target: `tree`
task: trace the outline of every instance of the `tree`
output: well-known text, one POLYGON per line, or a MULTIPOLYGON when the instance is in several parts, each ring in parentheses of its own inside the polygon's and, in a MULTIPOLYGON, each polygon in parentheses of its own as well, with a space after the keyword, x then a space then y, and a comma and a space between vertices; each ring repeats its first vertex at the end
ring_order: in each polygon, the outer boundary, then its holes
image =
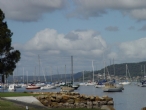
POLYGON ((5 76, 8 77, 8 76, 13 74, 14 69, 16 68, 16 64, 20 59, 21 52, 20 54, 19 50, 14 50, 14 49, 11 45, 11 41, 12 41, 11 37, 13 34, 10 29, 8 29, 7 23, 4 21, 5 17, 5 16, 2 10, 0 8, 0 74, 2 77, 2 81, 4 84, 5 76))

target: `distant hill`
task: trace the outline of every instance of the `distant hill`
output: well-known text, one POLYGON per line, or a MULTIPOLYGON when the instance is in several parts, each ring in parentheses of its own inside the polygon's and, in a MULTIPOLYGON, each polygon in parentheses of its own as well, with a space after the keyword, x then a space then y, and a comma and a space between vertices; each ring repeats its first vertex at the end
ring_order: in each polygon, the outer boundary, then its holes
MULTIPOLYGON (((121 76, 125 76, 126 74, 126 64, 127 64, 129 72, 131 76, 131 77, 136 76, 142 76, 146 75, 146 61, 142 61, 144 62, 132 63, 127 63, 117 64, 111 65, 101 69, 102 70, 98 70, 94 71, 94 73, 95 75, 100 74, 104 75, 103 74, 105 70, 106 75, 108 72, 110 75, 121 76)), ((86 80, 91 79, 92 79, 93 71, 86 71, 84 75, 84 76, 86 80)), ((81 76, 78 80, 81 80, 82 79, 82 73, 80 72, 75 74, 77 75, 75 76, 81 76)))

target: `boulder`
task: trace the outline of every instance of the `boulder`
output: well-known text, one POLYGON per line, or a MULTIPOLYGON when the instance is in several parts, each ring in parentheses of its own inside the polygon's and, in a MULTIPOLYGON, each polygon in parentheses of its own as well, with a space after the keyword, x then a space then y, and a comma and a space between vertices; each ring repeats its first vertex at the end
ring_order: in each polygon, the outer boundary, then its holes
POLYGON ((102 104, 101 109, 108 110, 115 110, 112 106, 104 105, 103 106, 102 104))
POLYGON ((66 103, 73 104, 74 104, 75 100, 74 99, 70 99, 66 101, 68 102, 66 103))

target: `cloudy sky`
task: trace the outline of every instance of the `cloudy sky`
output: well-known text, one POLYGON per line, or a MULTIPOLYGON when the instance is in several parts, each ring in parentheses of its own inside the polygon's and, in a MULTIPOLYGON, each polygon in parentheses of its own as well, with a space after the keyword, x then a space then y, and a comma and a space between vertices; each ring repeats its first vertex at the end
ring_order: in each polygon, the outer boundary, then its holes
POLYGON ((15 74, 20 74, 24 73, 33 74, 39 74, 39 66, 40 68, 40 72, 46 74, 61 74, 66 72, 71 74, 71 56, 73 56, 73 69, 74 73, 76 72, 92 70, 92 62, 93 60, 94 70, 101 69, 106 65, 124 63, 137 62, 146 61, 146 0, 0 0, 0 7, 5 14, 5 20, 7 22, 9 29, 13 32, 12 41, 12 46, 16 49, 20 50, 21 54, 21 59, 17 65, 17 69, 15 70, 15 74))

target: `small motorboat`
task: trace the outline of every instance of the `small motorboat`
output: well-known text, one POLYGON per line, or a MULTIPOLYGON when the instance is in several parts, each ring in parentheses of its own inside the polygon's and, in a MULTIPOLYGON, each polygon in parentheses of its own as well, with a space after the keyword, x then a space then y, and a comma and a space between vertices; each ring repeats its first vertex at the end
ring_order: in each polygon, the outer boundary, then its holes
POLYGON ((56 89, 56 86, 49 84, 46 85, 40 88, 41 89, 56 89))
POLYGON ((8 91, 16 91, 15 85, 14 84, 10 84, 8 88, 8 91))
POLYGON ((26 86, 26 89, 40 89, 40 86, 38 86, 34 84, 29 84, 31 85, 26 86))

